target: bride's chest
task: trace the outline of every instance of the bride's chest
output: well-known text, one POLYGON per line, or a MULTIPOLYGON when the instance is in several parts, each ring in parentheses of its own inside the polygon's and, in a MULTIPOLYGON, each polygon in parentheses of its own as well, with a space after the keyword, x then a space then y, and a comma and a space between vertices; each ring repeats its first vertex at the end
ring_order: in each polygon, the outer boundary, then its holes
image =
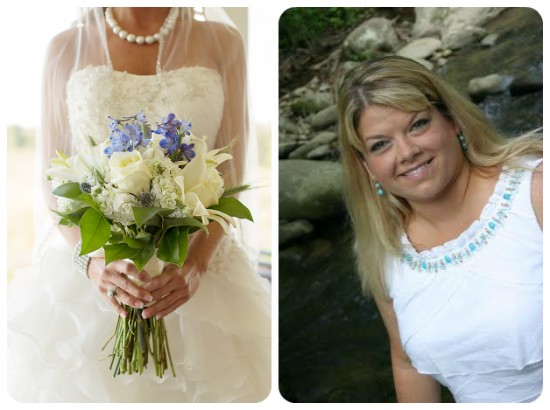
MULTIPOLYGON (((206 122, 215 125, 221 121, 224 101, 223 89, 219 74, 211 69, 200 67, 186 67, 156 75, 141 76, 113 70, 103 66, 84 68, 73 75, 67 85, 67 102, 69 121, 73 136, 87 140, 91 137, 98 143, 108 137, 109 123, 107 116, 120 117, 134 115, 143 110, 152 126, 170 113, 175 113, 178 117, 193 121, 200 127, 206 122), (208 112, 208 119, 202 118, 208 112)), ((195 133, 214 134, 218 129, 194 129, 195 133)))

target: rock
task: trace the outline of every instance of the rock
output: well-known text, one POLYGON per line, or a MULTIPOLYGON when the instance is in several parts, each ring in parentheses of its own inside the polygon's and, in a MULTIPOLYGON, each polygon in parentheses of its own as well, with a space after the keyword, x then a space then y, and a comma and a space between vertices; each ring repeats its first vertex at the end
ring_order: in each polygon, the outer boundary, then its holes
POLYGON ((416 59, 414 60, 421 64, 425 66, 425 67, 431 71, 433 70, 434 66, 435 65, 431 62, 427 60, 423 59, 416 59))
POLYGON ((308 153, 307 152, 306 158, 314 160, 315 159, 321 159, 326 157, 330 155, 335 150, 330 145, 326 144, 327 145, 322 145, 316 148, 315 148, 308 153))
MULTIPOLYGON (((457 51, 443 68, 438 73, 462 93, 467 94, 469 82, 473 78, 482 77, 495 73, 495 64, 498 64, 498 72, 503 75, 513 75, 515 79, 509 91, 514 92, 515 84, 542 84, 543 48, 543 24, 540 15, 534 10, 526 7, 509 9, 501 13, 484 27, 488 32, 499 34, 498 42, 492 47, 478 47, 457 51)), ((522 116, 526 114, 518 111, 517 116, 522 116)), ((502 101, 505 105, 510 102, 502 101)))
POLYGON ((486 31, 483 28, 470 26, 463 26, 453 31, 448 31, 443 38, 445 46, 453 50, 459 49, 471 44, 477 43, 478 41, 486 35, 486 31))
POLYGON ((441 48, 442 43, 439 39, 431 37, 426 37, 414 41, 408 44, 402 48, 396 53, 397 55, 413 59, 425 59, 431 56, 437 49, 441 48))
POLYGON ((351 32, 343 43, 343 54, 350 59, 355 59, 364 60, 383 53, 394 52, 400 47, 400 42, 391 22, 391 21, 385 18, 376 17, 368 20, 351 32))
POLYGON ((483 46, 487 47, 491 47, 495 45, 499 37, 499 34, 495 33, 491 33, 483 38, 480 43, 483 46))
POLYGON ((492 74, 487 76, 479 78, 475 78, 470 81, 468 87, 468 93, 472 96, 481 97, 490 94, 498 93, 504 91, 511 85, 513 80, 513 76, 505 76, 497 74, 492 74))
POLYGON ((297 115, 305 116, 316 113, 320 111, 334 103, 334 97, 331 89, 325 86, 321 92, 318 87, 322 87, 318 78, 315 78, 305 86, 293 91, 290 96, 290 108, 293 113, 297 115))
POLYGON ((302 237, 309 234, 313 232, 314 228, 312 223, 305 219, 301 219, 281 224, 279 227, 279 244, 283 244, 295 239, 302 237))
POLYGON ((309 114, 313 114, 323 110, 325 108, 331 103, 313 98, 304 98, 302 99, 298 99, 293 102, 290 107, 293 113, 297 115, 307 116, 309 114))
MULTIPOLYGON (((460 37, 459 32, 466 30, 468 27, 472 29, 480 27, 493 19, 506 9, 502 7, 458 7, 454 8, 444 7, 417 7, 415 10, 415 23, 411 33, 413 38, 417 38, 431 36, 437 36, 441 37, 443 44, 448 44, 450 38, 460 37)), ((458 40, 453 40, 449 43, 453 44, 458 40)))
POLYGON ((436 62, 439 67, 440 67, 444 66, 447 62, 448 60, 446 58, 440 57, 442 58, 438 58, 436 62))
POLYGON ((337 134, 332 131, 324 131, 321 132, 308 142, 302 145, 293 151, 288 155, 289 159, 301 159, 308 158, 308 154, 312 151, 321 146, 329 144, 337 139, 337 134))
POLYGON ((280 131, 284 131, 291 134, 295 134, 299 133, 299 128, 296 123, 295 123, 291 120, 283 116, 282 115, 279 119, 279 129, 280 131))
POLYGON ((332 131, 322 131, 314 137, 311 141, 319 145, 322 144, 326 144, 330 143, 334 141, 338 138, 338 134, 336 132, 332 131))
POLYGON ((299 146, 299 142, 281 142, 283 143, 279 143, 279 157, 280 159, 287 158, 289 154, 293 151, 299 146))
POLYGON ((412 37, 417 38, 431 36, 439 36, 441 31, 441 26, 450 13, 450 8, 446 7, 415 7, 415 21, 411 31, 412 37))
POLYGON ((279 160, 279 218, 292 220, 299 219, 317 219, 342 214, 345 210, 343 199, 343 172, 340 164, 335 162, 304 160, 279 160))
POLYGON ((311 121, 311 125, 313 129, 320 129, 325 128, 338 122, 338 115, 337 106, 334 104, 317 113, 312 117, 311 121))
POLYGON ((516 77, 513 82, 510 88, 511 94, 515 96, 541 91, 543 87, 542 77, 534 75, 530 75, 529 74, 516 77))

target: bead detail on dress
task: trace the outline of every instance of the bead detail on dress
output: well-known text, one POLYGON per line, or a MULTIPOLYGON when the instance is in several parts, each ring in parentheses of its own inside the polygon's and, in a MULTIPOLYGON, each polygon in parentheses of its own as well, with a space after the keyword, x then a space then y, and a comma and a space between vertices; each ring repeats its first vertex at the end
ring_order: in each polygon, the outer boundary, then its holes
MULTIPOLYGON (((404 246, 405 247, 401 261, 411 269, 416 271, 423 272, 436 273, 446 270, 448 266, 460 264, 475 254, 488 244, 491 238, 495 236, 495 232, 505 224, 516 194, 518 190, 525 171, 522 169, 512 169, 504 168, 502 178, 505 185, 503 189, 504 193, 499 193, 497 197, 498 205, 494 212, 486 218, 482 218, 484 221, 477 230, 473 237, 451 252, 447 252, 436 257, 426 257, 417 252, 406 239, 404 246)), ((494 194, 491 198, 495 197, 496 189, 494 194)))

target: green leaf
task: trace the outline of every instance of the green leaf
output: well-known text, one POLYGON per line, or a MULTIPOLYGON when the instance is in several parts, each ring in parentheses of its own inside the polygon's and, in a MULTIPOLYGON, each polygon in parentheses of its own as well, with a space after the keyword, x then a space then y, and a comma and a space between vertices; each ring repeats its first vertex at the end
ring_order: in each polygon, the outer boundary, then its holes
POLYGON ((114 261, 122 259, 133 258, 139 250, 130 247, 124 243, 118 243, 116 244, 104 245, 105 255, 105 263, 106 265, 114 261))
POLYGON ((82 216, 88 208, 89 207, 84 207, 82 208, 81 208, 76 211, 70 213, 68 212, 60 212, 55 210, 51 210, 55 213, 60 216, 65 220, 71 222, 71 224, 78 225, 82 216))
POLYGON ((149 244, 149 245, 141 249, 139 249, 137 253, 131 258, 139 271, 141 272, 147 263, 151 258, 154 254, 155 250, 153 242, 149 244))
POLYGON ((188 235, 189 227, 172 227, 167 230, 160 241, 157 257, 165 262, 172 263, 180 267, 183 265, 188 253, 188 235))
POLYGON ((75 224, 69 220, 64 218, 61 218, 58 223, 60 225, 66 226, 69 227, 75 226, 75 224))
POLYGON ((109 243, 112 244, 123 242, 124 238, 124 235, 120 232, 112 232, 110 237, 109 239, 109 243))
POLYGON ((80 188, 80 184, 76 182, 71 182, 60 185, 52 191, 53 195, 71 199, 76 199, 82 192, 80 188))
POLYGON ((122 241, 125 243, 129 246, 134 249, 142 249, 148 246, 151 241, 149 240, 141 240, 127 237, 122 241))
POLYGON ((225 189, 223 195, 223 197, 227 197, 235 195, 238 193, 251 189, 251 186, 247 184, 243 185, 226 188, 225 189))
POLYGON ((80 192, 82 193, 76 198, 74 198, 74 200, 82 202, 89 206, 97 211, 99 211, 99 209, 93 198, 90 194, 84 192, 80 192))
POLYGON ((187 217, 188 218, 168 218, 164 219, 164 227, 167 228, 178 226, 184 226, 195 227, 200 228, 206 231, 206 226, 196 219, 187 217))
POLYGON ((157 215, 162 217, 166 216, 170 214, 175 210, 155 207, 132 207, 137 226, 140 227, 146 223, 157 215))
POLYGON ((253 222, 252 216, 248 208, 241 203, 238 199, 230 197, 221 197, 217 205, 209 207, 212 209, 217 210, 231 216, 238 218, 245 219, 249 220, 253 222))
POLYGON ((88 208, 81 218, 79 223, 82 239, 82 245, 81 254, 87 254, 100 248, 107 243, 111 235, 110 225, 107 219, 99 212, 92 208, 88 208))

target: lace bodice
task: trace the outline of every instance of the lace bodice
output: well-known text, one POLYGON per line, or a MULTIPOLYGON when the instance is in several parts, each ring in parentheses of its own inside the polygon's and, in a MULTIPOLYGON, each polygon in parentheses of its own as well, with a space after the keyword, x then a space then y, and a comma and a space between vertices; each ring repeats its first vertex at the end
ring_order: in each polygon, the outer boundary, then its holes
POLYGON ((88 66, 72 75, 67 85, 67 101, 69 121, 75 148, 89 145, 90 138, 99 143, 109 137, 109 126, 108 115, 118 118, 136 114, 143 109, 152 128, 172 111, 179 118, 191 121, 193 125, 192 132, 198 136, 206 135, 209 148, 213 148, 222 117, 224 104, 224 94, 220 75, 214 70, 204 67, 184 67, 154 75, 137 75, 125 72, 116 71, 106 66, 88 66))

